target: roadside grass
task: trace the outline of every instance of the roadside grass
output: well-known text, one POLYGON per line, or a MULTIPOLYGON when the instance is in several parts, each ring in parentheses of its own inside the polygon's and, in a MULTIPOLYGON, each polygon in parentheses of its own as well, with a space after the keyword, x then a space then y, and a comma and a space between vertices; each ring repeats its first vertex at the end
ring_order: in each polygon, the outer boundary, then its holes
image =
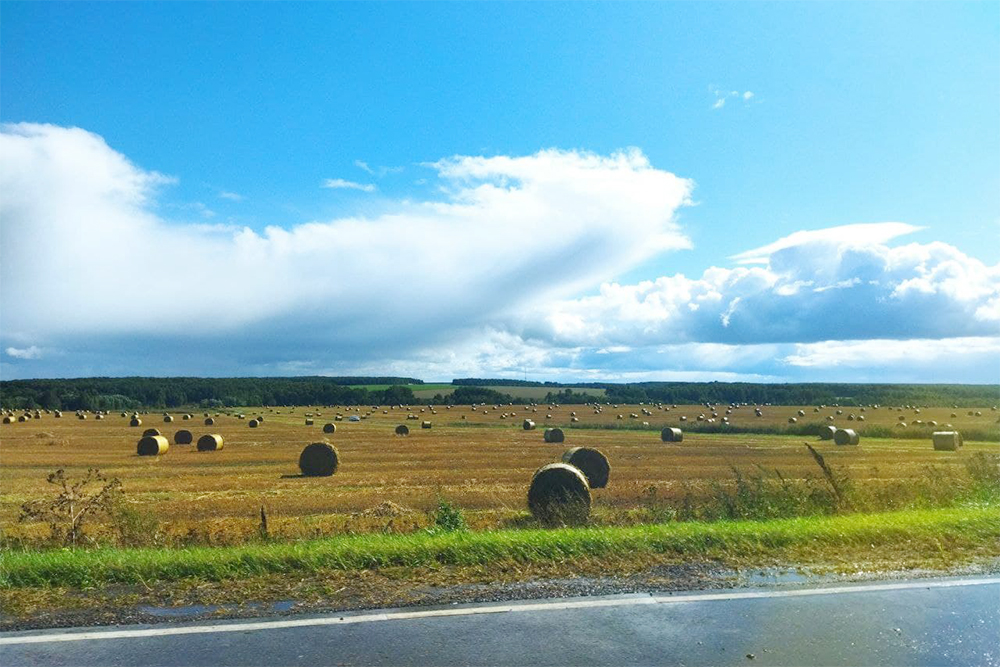
POLYGON ((78 588, 116 584, 143 584, 194 579, 215 582, 273 574, 308 573, 323 569, 354 571, 399 567, 479 566, 494 563, 558 563, 582 559, 613 560, 648 555, 708 560, 718 558, 777 558, 790 550, 805 549, 814 555, 834 555, 904 543, 912 553, 946 553, 952 550, 987 550, 993 556, 1000 554, 1000 504, 991 502, 953 508, 756 521, 680 522, 623 527, 591 527, 548 530, 531 529, 476 532, 425 532, 402 535, 358 535, 289 543, 262 543, 233 547, 64 549, 43 551, 6 551, 0 564, 0 589, 64 586, 78 588))

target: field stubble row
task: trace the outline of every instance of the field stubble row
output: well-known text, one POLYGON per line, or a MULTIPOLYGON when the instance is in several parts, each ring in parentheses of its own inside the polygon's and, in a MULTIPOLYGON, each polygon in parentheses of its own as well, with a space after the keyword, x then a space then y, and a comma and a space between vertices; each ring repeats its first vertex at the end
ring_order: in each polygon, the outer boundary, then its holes
MULTIPOLYGON (((595 493, 596 522, 623 523, 647 520, 655 503, 703 500, 734 483, 734 474, 766 476, 807 487, 820 473, 804 442, 812 443, 835 470, 867 488, 871 495, 889 498, 916 482, 925 485, 962 476, 969 458, 977 452, 996 452, 996 444, 969 442, 958 453, 933 451, 929 440, 864 438, 860 447, 840 447, 800 436, 761 434, 687 434, 682 444, 661 443, 657 429, 685 415, 692 421, 707 410, 702 406, 684 406, 646 416, 640 410, 653 406, 606 406, 600 415, 585 406, 538 407, 512 406, 473 410, 468 406, 400 409, 374 412, 362 422, 337 421, 337 433, 327 438, 339 448, 342 464, 333 478, 297 478, 297 456, 305 444, 325 439, 321 427, 337 413, 354 414, 353 409, 306 408, 244 409, 246 416, 265 415, 263 426, 250 430, 246 421, 222 414, 213 426, 202 426, 201 417, 166 424, 158 414, 144 415, 142 428, 132 428, 117 413, 99 421, 47 416, 24 423, 3 425, 0 431, 0 526, 8 538, 41 539, 45 526, 17 523, 21 503, 52 495, 45 476, 61 467, 72 478, 93 467, 121 480, 129 502, 147 512, 172 536, 196 535, 222 542, 234 542, 257 530, 259 507, 266 507, 273 532, 291 537, 377 530, 413 530, 428 525, 428 514, 442 498, 466 511, 472 528, 493 528, 514 525, 523 518, 526 489, 533 470, 556 459, 569 446, 596 447, 612 461, 611 484, 595 493), (219 452, 198 452, 191 446, 174 446, 162 457, 137 457, 134 444, 143 428, 158 427, 169 439, 179 429, 223 434, 227 445, 219 452), (411 413, 434 422, 433 430, 412 429, 409 437, 395 437, 393 427, 411 413), (541 429, 550 424, 566 427, 566 443, 544 444, 541 429), (650 423, 650 430, 605 430, 593 427, 622 421, 650 423), (536 421, 540 430, 525 431, 520 426, 525 416, 536 421), (305 412, 316 414, 314 427, 304 425, 305 412)), ((842 426, 853 425, 844 418, 856 408, 836 416, 834 407, 815 414, 812 406, 766 406, 758 418, 749 407, 739 408, 729 417, 736 425, 749 422, 771 427, 783 424, 800 409, 819 424, 828 413, 842 426)), ((922 409, 919 417, 964 428, 995 428, 996 413, 985 407, 980 418, 944 408, 922 409)), ((883 409, 865 411, 866 424, 894 424, 902 413, 883 409)))

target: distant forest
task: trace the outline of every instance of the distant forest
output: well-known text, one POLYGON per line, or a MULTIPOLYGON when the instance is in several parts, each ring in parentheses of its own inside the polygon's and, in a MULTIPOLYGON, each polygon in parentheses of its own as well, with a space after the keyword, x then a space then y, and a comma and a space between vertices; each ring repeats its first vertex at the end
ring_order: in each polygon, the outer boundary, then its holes
POLYGON ((525 402, 516 396, 516 387, 550 387, 545 403, 587 403, 595 400, 595 396, 572 390, 576 388, 605 389, 605 401, 613 403, 661 402, 674 404, 731 403, 810 405, 838 403, 844 405, 871 404, 975 407, 1000 404, 1000 385, 957 385, 847 384, 813 383, 805 384, 697 383, 652 382, 625 384, 601 383, 567 384, 491 379, 462 379, 454 381, 455 391, 439 393, 430 399, 417 399, 408 385, 424 384, 421 380, 399 377, 309 377, 227 378, 161 378, 139 377, 18 380, 0 382, 0 406, 7 408, 41 408, 71 410, 169 409, 189 406, 208 407, 300 405, 364 405, 438 403, 463 404, 525 402), (391 385, 384 389, 372 390, 350 385, 391 385), (486 387, 511 387, 511 394, 486 387))
POLYGON ((0 406, 18 408, 109 410, 146 408, 175 408, 185 406, 214 407, 277 405, 351 405, 414 403, 413 391, 404 385, 424 384, 421 380, 402 377, 313 377, 223 378, 172 377, 168 378, 138 377, 18 380, 0 382, 0 406), (391 385, 387 390, 371 391, 349 385, 391 385))

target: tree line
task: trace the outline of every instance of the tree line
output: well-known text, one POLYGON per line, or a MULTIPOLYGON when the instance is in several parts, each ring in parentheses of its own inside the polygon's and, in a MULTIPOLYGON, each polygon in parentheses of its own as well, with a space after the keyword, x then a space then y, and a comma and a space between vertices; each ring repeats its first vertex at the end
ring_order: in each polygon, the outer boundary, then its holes
POLYGON ((607 383, 565 384, 481 379, 474 386, 469 379, 459 380, 453 392, 440 393, 429 399, 417 399, 409 385, 424 384, 418 379, 397 377, 308 377, 230 378, 201 378, 185 377, 163 378, 139 377, 13 380, 0 382, 0 407, 17 409, 34 408, 77 410, 169 409, 190 406, 217 408, 237 406, 320 405, 347 405, 517 403, 525 401, 513 394, 487 387, 545 386, 553 388, 544 399, 546 403, 583 404, 599 400, 615 403, 725 404, 732 403, 799 405, 837 404, 848 405, 882 404, 973 407, 1000 404, 1000 385, 868 384, 810 383, 796 384, 657 382, 622 384, 607 383), (595 388, 606 390, 603 399, 574 389, 595 388), (390 385, 383 389, 370 389, 353 385, 390 385))
POLYGON ((67 410, 109 410, 151 408, 175 408, 185 406, 214 407, 277 405, 353 405, 414 402, 412 389, 403 385, 424 383, 420 380, 400 377, 313 377, 238 378, 146 377, 53 379, 14 380, 0 382, 0 404, 5 408, 41 408, 67 410), (374 391, 350 385, 387 385, 392 385, 386 389, 374 391))

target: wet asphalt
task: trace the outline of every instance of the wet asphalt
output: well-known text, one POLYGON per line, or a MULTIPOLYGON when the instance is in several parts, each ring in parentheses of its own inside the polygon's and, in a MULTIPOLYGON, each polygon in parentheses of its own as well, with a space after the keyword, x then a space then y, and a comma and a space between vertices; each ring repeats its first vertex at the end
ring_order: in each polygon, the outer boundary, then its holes
MULTIPOLYGON (((902 590, 858 590, 821 595, 724 599, 733 591, 720 591, 724 598, 652 605, 648 595, 590 598, 586 601, 610 600, 614 606, 559 607, 563 600, 548 608, 509 611, 284 628, 242 629, 241 622, 220 622, 218 626, 240 626, 241 630, 195 634, 0 644, 0 665, 26 665, 572 665, 1000 665, 1000 582, 995 578, 986 583, 951 587, 924 586, 902 590)), ((96 630, 90 629, 2 633, 4 640, 96 630)), ((185 623, 160 626, 121 626, 117 629, 183 627, 185 623)), ((450 607, 451 611, 476 610, 477 605, 450 607)), ((350 618, 351 614, 332 614, 337 618, 350 618)))

